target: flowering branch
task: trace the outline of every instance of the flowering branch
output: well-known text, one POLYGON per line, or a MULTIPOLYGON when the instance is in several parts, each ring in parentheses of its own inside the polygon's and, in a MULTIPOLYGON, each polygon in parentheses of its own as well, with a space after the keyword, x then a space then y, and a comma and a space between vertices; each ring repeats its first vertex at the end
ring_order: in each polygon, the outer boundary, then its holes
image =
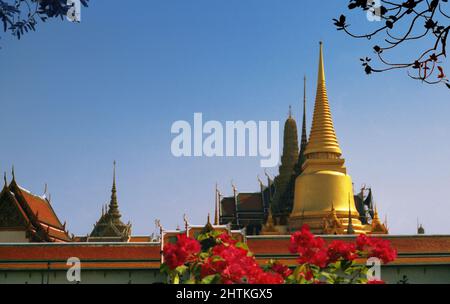
POLYGON ((214 230, 203 233, 196 239, 190 238, 183 234, 178 235, 176 243, 166 244, 163 249, 164 262, 161 267, 161 271, 167 274, 171 283, 224 284, 244 283, 249 284, 341 284, 382 283, 382 281, 368 281, 366 274, 368 269, 365 264, 356 262, 357 259, 378 258, 384 263, 388 263, 394 260, 397 254, 388 241, 362 235, 358 236, 355 243, 335 240, 328 244, 321 238, 313 235, 307 226, 303 226, 300 231, 296 232, 291 236, 289 249, 291 253, 298 255, 298 264, 293 270, 277 261, 271 260, 266 265, 260 266, 245 244, 234 239, 227 233, 220 233, 214 230))

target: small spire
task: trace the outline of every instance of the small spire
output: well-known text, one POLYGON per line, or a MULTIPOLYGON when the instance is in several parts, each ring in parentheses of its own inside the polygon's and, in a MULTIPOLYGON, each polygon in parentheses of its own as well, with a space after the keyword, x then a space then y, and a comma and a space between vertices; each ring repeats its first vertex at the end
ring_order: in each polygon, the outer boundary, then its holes
POLYGON ((379 219, 377 207, 377 206, 375 203, 374 210, 374 219, 379 219))
POLYGON ((353 228, 351 213, 350 195, 350 193, 349 192, 348 205, 348 221, 347 234, 354 234, 355 232, 353 228))
POLYGON ((6 189, 7 185, 7 179, 6 172, 4 172, 4 186, 6 189))
POLYGON ((116 188, 116 162, 114 159, 113 166, 113 182, 111 192, 111 199, 110 201, 108 213, 110 213, 113 217, 117 219, 121 217, 121 215, 118 208, 117 191, 116 188))
POLYGON ((238 191, 236 185, 235 185, 233 180, 232 179, 231 184, 233 191, 234 195, 236 195, 237 191, 238 191))
POLYGON ((320 47, 319 60, 319 67, 318 80, 319 84, 321 82, 325 82, 324 62, 323 57, 323 43, 321 40, 319 43, 320 47))
POLYGON ((261 189, 264 185, 264 184, 259 175, 257 175, 257 180, 261 187, 261 189))
POLYGON ((289 105, 289 109, 288 116, 290 118, 292 118, 292 107, 293 106, 289 105))
POLYGON ((158 230, 159 228, 159 235, 162 236, 163 230, 163 228, 159 219, 155 219, 155 225, 158 230))
POLYGON ((12 165, 12 181, 15 181, 15 174, 14 165, 12 165))
POLYGON ((48 190, 48 186, 46 182, 44 185, 44 195, 46 195, 48 190))
POLYGON ((202 233, 206 233, 214 230, 213 226, 211 225, 210 218, 210 213, 208 213, 207 220, 207 222, 205 226, 203 227, 202 232, 202 233))
POLYGON ((113 164, 113 187, 115 187, 116 177, 116 162, 114 159, 113 164))
POLYGON ((218 215, 219 209, 218 211, 219 200, 220 192, 219 194, 218 185, 216 181, 215 190, 215 203, 214 220, 214 225, 218 225, 219 223, 219 213, 218 215))
POLYGON ((304 82, 303 103, 303 114, 302 129, 300 147, 298 159, 296 167, 296 174, 299 175, 302 173, 302 168, 305 161, 305 152, 308 141, 308 139, 306 127, 306 76, 304 76, 304 82))
POLYGON ((189 224, 188 219, 186 214, 183 214, 183 220, 185 225, 185 229, 187 232, 189 224))

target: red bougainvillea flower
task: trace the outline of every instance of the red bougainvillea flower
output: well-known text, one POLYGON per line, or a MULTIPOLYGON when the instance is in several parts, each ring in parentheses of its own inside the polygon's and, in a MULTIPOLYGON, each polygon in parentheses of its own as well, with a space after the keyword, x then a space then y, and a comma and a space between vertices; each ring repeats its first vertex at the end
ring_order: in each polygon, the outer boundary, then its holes
POLYGON ((371 248, 369 252, 368 257, 376 257, 383 261, 386 264, 393 261, 397 256, 397 251, 394 249, 390 247, 390 242, 386 240, 378 239, 372 239, 371 242, 371 248))
POLYGON ((292 274, 293 272, 290 268, 278 262, 276 262, 272 264, 271 269, 274 272, 279 274, 284 278, 286 278, 292 274))
POLYGON ((255 279, 252 283, 257 284, 280 284, 284 283, 284 279, 282 275, 278 273, 272 272, 265 272, 261 270, 262 271, 258 271, 257 277, 255 279))
POLYGON ((386 283, 382 280, 378 280, 374 279, 375 280, 370 280, 366 283, 369 284, 384 284, 386 283))
POLYGON ((177 253, 177 248, 178 248, 176 244, 169 243, 164 246, 163 253, 165 263, 167 264, 170 269, 174 269, 179 266, 183 265, 185 262, 185 260, 180 258, 177 253))
POLYGON ((175 269, 175 268, 193 260, 195 257, 195 255, 199 253, 201 249, 200 243, 196 240, 188 237, 184 234, 177 235, 177 241, 175 244, 169 243, 164 246, 163 251, 164 260, 170 269, 175 269))
POLYGON ((370 241, 369 237, 363 234, 360 234, 356 239, 356 249, 360 251, 364 251, 366 246, 368 246, 370 245, 370 241))
POLYGON ((216 273, 220 273, 222 280, 222 282, 226 284, 237 283, 243 283, 252 271, 252 268, 260 268, 253 257, 248 256, 248 251, 242 248, 239 248, 233 245, 217 244, 212 250, 213 257, 206 263, 203 265, 201 271, 202 275, 206 275, 216 273))
MULTIPOLYGON (((228 237, 222 235, 222 243, 218 244, 211 249, 212 256, 206 259, 201 268, 201 276, 203 277, 213 274, 220 274, 222 283, 227 284, 241 283, 260 284, 280 284, 284 282, 284 278, 282 274, 275 271, 264 272, 262 268, 258 264, 253 256, 252 257, 246 249, 235 246, 236 242, 232 242, 228 237)), ((287 267, 285 268, 280 264, 275 268, 288 276, 291 272, 287 267)))
POLYGON ((359 235, 356 241, 357 245, 357 249, 367 254, 367 257, 374 257, 379 258, 382 262, 386 264, 393 261, 397 256, 397 251, 390 246, 390 241, 384 240, 377 238, 371 238, 365 235, 359 235))
POLYGON ((334 240, 329 244, 327 253, 328 255, 329 262, 335 262, 339 260, 339 259, 343 259, 348 261, 352 261, 357 258, 356 250, 356 246, 352 243, 348 243, 340 240, 334 240))
POLYGON ((300 256, 298 260, 300 264, 310 263, 318 266, 323 268, 327 266, 328 258, 327 251, 325 247, 325 243, 323 239, 319 237, 315 237, 309 230, 309 228, 307 225, 303 225, 301 229, 293 234, 291 236, 289 249, 291 253, 296 253, 300 256))

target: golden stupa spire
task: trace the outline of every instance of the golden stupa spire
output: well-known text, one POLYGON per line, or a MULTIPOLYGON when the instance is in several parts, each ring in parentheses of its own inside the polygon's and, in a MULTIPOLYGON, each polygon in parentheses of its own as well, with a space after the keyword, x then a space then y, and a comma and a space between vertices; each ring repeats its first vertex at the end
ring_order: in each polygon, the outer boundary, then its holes
POLYGON ((339 146, 335 132, 328 100, 325 80, 325 76, 323 56, 323 45, 320 41, 320 47, 317 90, 312 125, 309 141, 305 153, 306 156, 317 153, 321 156, 313 158, 335 158, 330 156, 330 153, 336 155, 337 157, 341 156, 342 152, 339 146))

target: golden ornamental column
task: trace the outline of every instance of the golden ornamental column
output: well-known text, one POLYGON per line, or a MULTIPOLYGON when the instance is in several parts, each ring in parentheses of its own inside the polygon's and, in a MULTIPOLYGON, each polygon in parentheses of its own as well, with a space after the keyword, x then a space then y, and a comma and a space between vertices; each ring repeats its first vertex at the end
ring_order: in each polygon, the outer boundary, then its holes
POLYGON ((295 184, 294 207, 289 219, 289 227, 291 231, 299 229, 304 224, 308 224, 313 232, 319 234, 324 233, 324 225, 331 212, 335 213, 344 228, 343 232, 347 233, 350 218, 355 233, 364 233, 363 227, 359 219, 359 214, 355 207, 352 181, 345 168, 345 160, 341 157, 342 153, 335 132, 327 95, 325 77, 323 55, 323 46, 321 41, 320 47, 317 88, 312 125, 308 144, 304 153, 306 158, 302 168, 302 174, 296 178, 295 184))

